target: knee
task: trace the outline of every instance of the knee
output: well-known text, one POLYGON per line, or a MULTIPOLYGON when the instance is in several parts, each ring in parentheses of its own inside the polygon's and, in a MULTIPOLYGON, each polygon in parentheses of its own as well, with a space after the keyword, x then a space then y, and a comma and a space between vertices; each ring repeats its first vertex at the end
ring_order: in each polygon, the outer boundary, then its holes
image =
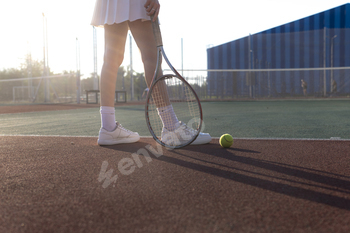
POLYGON ((117 72, 119 68, 123 61, 124 57, 124 53, 111 51, 106 50, 104 56, 104 66, 107 66, 108 68, 109 69, 117 72))

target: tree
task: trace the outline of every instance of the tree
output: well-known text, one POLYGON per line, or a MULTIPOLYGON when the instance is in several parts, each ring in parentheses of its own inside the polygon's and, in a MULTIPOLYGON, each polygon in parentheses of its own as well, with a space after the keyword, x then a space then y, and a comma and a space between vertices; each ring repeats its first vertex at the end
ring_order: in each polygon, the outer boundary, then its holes
MULTIPOLYGON (((0 80, 9 80, 14 79, 12 80, 23 78, 34 77, 38 77, 42 76, 43 66, 43 62, 36 60, 32 60, 27 57, 27 62, 23 63, 17 68, 13 68, 3 69, 0 73, 0 80)), ((18 89, 18 87, 24 87, 19 89, 22 91, 21 96, 26 99, 29 98, 29 87, 30 83, 26 79, 25 81, 21 80, 22 81, 6 81, 0 82, 0 101, 9 101, 13 100, 14 95, 14 91, 18 89)), ((32 80, 31 84, 34 86, 38 84, 39 80, 32 80)))
MULTIPOLYGON (((21 64, 18 68, 10 68, 0 71, 0 80, 9 80, 13 79, 13 81, 6 81, 0 82, 0 101, 4 102, 7 101, 12 101, 14 98, 19 99, 17 97, 18 91, 21 100, 31 101, 34 96, 36 97, 36 101, 39 102, 44 100, 44 83, 41 79, 23 80, 19 81, 15 79, 42 77, 43 75, 43 70, 44 66, 42 61, 36 60, 31 60, 30 56, 27 56, 26 62, 21 64)), ((61 101, 63 97, 71 99, 75 98, 77 85, 76 84, 75 71, 63 71, 62 74, 72 74, 68 77, 51 78, 49 82, 50 82, 50 99, 55 99, 55 101, 61 101)), ((49 70, 49 75, 53 75, 55 74, 49 70)))

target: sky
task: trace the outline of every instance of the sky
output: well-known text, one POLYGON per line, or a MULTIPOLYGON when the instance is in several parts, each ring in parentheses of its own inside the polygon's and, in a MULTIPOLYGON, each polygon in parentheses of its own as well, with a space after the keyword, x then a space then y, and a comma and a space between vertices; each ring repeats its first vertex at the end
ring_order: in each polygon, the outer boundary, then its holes
MULTIPOLYGON (((165 52, 175 68, 181 69, 182 65, 184 69, 206 69, 207 63, 207 57, 206 48, 215 46, 287 23, 348 3, 349 0, 246 0, 178 0, 174 1, 166 0, 159 0, 161 5, 160 14, 161 28, 165 52), (181 56, 181 39, 183 43, 183 60, 181 56)), ((42 12, 46 15, 48 32, 48 60, 51 71, 58 74, 65 70, 76 70, 77 66, 76 45, 78 40, 80 51, 79 55, 80 61, 80 70, 86 79, 94 71, 93 54, 93 28, 90 24, 96 0, 20 0, 12 1, 0 0, 0 17, 2 24, 0 36, 0 70, 11 68, 18 68, 25 60, 26 54, 31 53, 33 60, 43 60, 43 19, 42 12)), ((104 36, 104 28, 97 28, 97 63, 99 75, 103 62, 104 36)), ((135 43, 132 38, 132 51, 133 69, 137 72, 144 72, 139 52, 135 43)), ((123 65, 127 67, 130 63, 130 42, 128 36, 123 65)))

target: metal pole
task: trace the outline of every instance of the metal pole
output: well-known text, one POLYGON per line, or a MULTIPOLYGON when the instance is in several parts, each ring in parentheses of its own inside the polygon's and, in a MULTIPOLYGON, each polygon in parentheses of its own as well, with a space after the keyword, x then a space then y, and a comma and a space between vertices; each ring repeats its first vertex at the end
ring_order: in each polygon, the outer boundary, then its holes
POLYGON ((44 64, 43 70, 44 86, 44 102, 47 102, 47 90, 46 85, 47 87, 47 82, 46 75, 47 77, 46 60, 46 44, 45 21, 45 17, 44 13, 42 13, 43 19, 43 66, 44 64))
POLYGON ((125 79, 124 74, 125 73, 123 70, 122 77, 122 90, 125 91, 125 81, 124 83, 125 79))
POLYGON ((77 90, 77 104, 80 104, 80 98, 81 94, 80 91, 81 93, 80 86, 81 86, 80 79, 80 46, 78 38, 76 38, 76 74, 77 88, 76 86, 77 90))
MULTIPOLYGON (((254 89, 255 85, 254 87, 255 83, 255 72, 252 72, 251 81, 252 96, 254 99, 255 95, 255 87, 254 89), (254 81, 254 86, 253 83, 253 79, 254 81)), ((254 52, 252 49, 252 68, 254 71, 255 67, 254 60, 255 60, 254 56, 254 52)))
MULTIPOLYGON (((323 40, 324 38, 323 54, 324 60, 323 58, 324 67, 325 69, 326 67, 326 27, 324 27, 324 36, 323 40)), ((324 97, 326 97, 326 90, 327 92, 326 85, 326 70, 324 69, 324 97)))
MULTIPOLYGON (((271 97, 271 92, 270 79, 270 75, 269 70, 268 70, 267 75, 268 79, 268 97, 271 97)), ((267 69, 270 69, 269 68, 269 61, 268 63, 266 60, 267 64, 267 69)))
MULTIPOLYGON (((46 74, 47 76, 51 75, 48 73, 50 72, 49 69, 49 65, 48 48, 48 32, 47 21, 47 17, 45 17, 45 25, 46 41, 46 74)), ((46 85, 45 89, 46 87, 47 97, 47 101, 45 102, 50 102, 50 79, 46 78, 46 85)))
POLYGON ((135 99, 134 98, 134 90, 133 69, 132 53, 132 39, 131 34, 129 34, 130 44, 130 70, 131 86, 131 100, 135 99))
POLYGON ((181 38, 181 68, 182 72, 181 74, 183 77, 183 38, 181 38))
POLYGON ((47 23, 47 19, 45 16, 45 20, 46 36, 46 65, 47 73, 48 77, 50 75, 49 72, 49 63, 48 48, 48 28, 47 23))
MULTIPOLYGON (((249 52, 248 56, 249 62, 249 68, 250 70, 252 66, 251 61, 251 51, 252 53, 251 46, 251 34, 249 34, 248 42, 249 48, 249 52)), ((251 73, 249 70, 248 74, 248 78, 249 90, 250 97, 252 97, 251 82, 251 73)))
POLYGON ((30 45, 28 40, 27 44, 27 48, 28 52, 27 57, 27 69, 28 79, 29 77, 28 82, 28 97, 31 101, 33 97, 33 93, 32 80, 29 78, 32 78, 32 63, 31 54, 31 50, 30 45))
MULTIPOLYGON (((331 67, 333 68, 333 55, 334 45, 333 47, 334 42, 333 40, 338 36, 336 35, 332 37, 331 42, 331 67)), ((333 78, 333 69, 331 71, 331 85, 330 85, 332 88, 333 78)), ((332 91, 333 91, 333 90, 331 87, 332 91)))
POLYGON ((96 29, 93 25, 93 56, 94 66, 93 83, 93 89, 95 90, 99 90, 99 83, 97 75, 97 40, 96 29))

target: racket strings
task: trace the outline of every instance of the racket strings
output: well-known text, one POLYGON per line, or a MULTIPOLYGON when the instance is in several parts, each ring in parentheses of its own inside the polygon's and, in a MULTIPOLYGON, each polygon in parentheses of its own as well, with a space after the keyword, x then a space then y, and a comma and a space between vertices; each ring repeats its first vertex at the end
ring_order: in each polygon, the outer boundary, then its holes
MULTIPOLYGON (((175 125, 179 126, 178 121, 181 121, 187 125, 187 131, 193 130, 195 135, 199 128, 201 115, 200 107, 196 97, 189 85, 178 78, 173 76, 173 77, 160 80, 153 86, 148 101, 148 115, 150 127, 158 139, 161 140, 162 130, 165 125, 175 125), (171 105, 176 116, 176 120, 171 114, 159 114, 159 109, 171 105)), ((174 127, 170 127, 170 132, 176 128, 174 127)), ((179 136, 174 134, 174 138, 179 136)))
POLYGON ((176 126, 178 122, 179 122, 172 106, 173 105, 168 105, 168 106, 157 108, 158 112, 159 115, 163 124, 163 129, 164 127, 168 130, 172 131, 176 129, 176 126))

